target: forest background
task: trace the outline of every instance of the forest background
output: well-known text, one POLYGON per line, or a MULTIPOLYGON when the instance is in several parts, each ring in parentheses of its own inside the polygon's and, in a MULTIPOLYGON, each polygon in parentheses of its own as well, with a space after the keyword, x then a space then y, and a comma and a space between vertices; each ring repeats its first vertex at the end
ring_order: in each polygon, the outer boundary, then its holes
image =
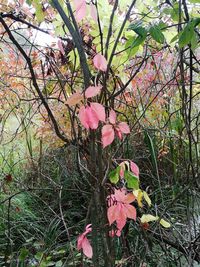
POLYGON ((200 266, 200 200, 199 157, 200 85, 199 80, 200 63, 199 46, 200 4, 199 0, 147 0, 143 2, 135 0, 48 0, 1 0, 0 7, 0 266, 41 266, 84 266, 105 267, 122 266, 151 267, 158 266, 200 266))

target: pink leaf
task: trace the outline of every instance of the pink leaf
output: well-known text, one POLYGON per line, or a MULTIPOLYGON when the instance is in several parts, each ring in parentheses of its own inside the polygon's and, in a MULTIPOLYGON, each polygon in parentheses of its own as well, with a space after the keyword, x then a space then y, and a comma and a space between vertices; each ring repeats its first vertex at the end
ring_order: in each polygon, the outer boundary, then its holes
POLYGON ((116 127, 115 126, 115 131, 117 136, 121 141, 122 139, 122 133, 120 129, 116 127))
POLYGON ((93 57, 93 61, 95 68, 99 69, 97 70, 106 71, 107 69, 107 62, 104 56, 100 54, 96 54, 94 58, 93 57))
POLYGON ((83 239, 86 237, 84 236, 86 235, 82 234, 78 237, 77 244, 77 250, 80 250, 82 247, 83 239))
POLYGON ((115 199, 118 203, 119 202, 126 204, 130 204, 131 203, 136 199, 134 195, 131 193, 126 194, 126 190, 122 189, 120 190, 121 189, 116 190, 118 189, 115 189, 115 193, 111 195, 111 198, 115 199))
POLYGON ((92 4, 90 6, 90 13, 92 18, 96 23, 97 21, 97 13, 96 6, 92 4))
POLYGON ((85 237, 82 243, 82 247, 84 255, 89 258, 92 258, 93 254, 92 246, 91 245, 88 239, 86 238, 88 237, 85 237))
POLYGON ((97 129, 98 127, 99 119, 96 113, 92 108, 92 107, 87 106, 86 109, 86 115, 89 127, 89 128, 93 129, 97 129))
POLYGON ((112 125, 104 125, 102 129, 102 138, 103 148, 104 148, 112 143, 114 139, 114 130, 112 125))
POLYGON ((116 236, 120 237, 121 235, 121 231, 119 230, 116 231, 116 236))
POLYGON ((100 121, 106 122, 105 121, 105 117, 106 117, 105 113, 105 109, 102 105, 98 103, 92 102, 90 105, 92 109, 96 114, 96 115, 100 121))
POLYGON ((82 125, 87 129, 89 129, 89 125, 88 121, 86 108, 83 106, 82 106, 79 111, 79 119, 82 125))
POLYGON ((86 107, 82 106, 79 111, 79 117, 80 121, 85 128, 87 129, 91 128, 92 129, 97 129, 98 127, 99 119, 96 112, 90 107, 88 106, 86 107))
POLYGON ((86 11, 87 7, 86 2, 85 0, 74 0, 75 6, 75 11, 76 11, 75 15, 77 22, 80 22, 86 15, 86 11))
POLYGON ((139 168, 138 167, 134 162, 130 161, 130 166, 131 170, 135 176, 139 177, 139 168))
POLYGON ((118 203, 117 206, 118 207, 116 217, 117 215, 117 221, 116 219, 117 224, 117 228, 121 231, 125 225, 126 223, 126 216, 127 218, 126 213, 124 207, 125 206, 121 203, 118 203))
POLYGON ((129 134, 130 133, 130 129, 127 123, 125 122, 120 122, 118 125, 119 128, 121 132, 125 134, 129 134))
POLYGON ((116 114, 114 110, 112 108, 109 113, 109 120, 111 124, 115 124, 116 122, 116 114))
POLYGON ((110 206, 107 211, 107 215, 110 226, 116 219, 117 209, 118 208, 117 205, 112 205, 114 206, 110 206))
POLYGON ((120 233, 124 226, 125 226, 126 220, 128 218, 135 220, 136 220, 136 211, 135 207, 129 204, 135 200, 135 196, 134 195, 130 193, 126 194, 126 190, 119 190, 115 189, 115 192, 107 199, 113 199, 113 201, 108 209, 107 214, 110 226, 114 221, 116 221, 117 227, 120 233))
POLYGON ((127 217, 131 219, 136 220, 136 210, 134 206, 127 204, 124 205, 124 210, 126 214, 126 218, 127 217))
POLYGON ((57 44, 59 49, 64 56, 65 54, 65 53, 63 45, 61 40, 59 38, 57 44))
POLYGON ((132 193, 129 193, 125 195, 123 199, 123 201, 125 204, 129 204, 133 202, 133 200, 134 202, 136 198, 135 197, 132 193))
POLYGON ((109 236, 112 237, 116 236, 120 237, 121 235, 121 231, 117 229, 118 230, 113 230, 113 228, 110 232, 109 230, 109 236))
POLYGON ((78 238, 77 243, 77 248, 78 250, 83 249, 83 251, 84 255, 88 257, 88 258, 92 258, 93 254, 92 248, 90 243, 86 236, 88 233, 92 231, 91 224, 88 224, 85 229, 85 232, 81 234, 78 238))
POLYGON ((91 86, 87 88, 85 92, 85 96, 86 98, 90 98, 95 96, 99 94, 102 88, 102 86, 91 86))
POLYGON ((120 190, 115 189, 115 191, 113 195, 111 196, 118 202, 120 202, 124 203, 124 199, 126 195, 125 194, 126 191, 122 190, 118 189, 120 190))
POLYGON ((24 5, 25 0, 19 0, 19 2, 21 6, 24 5))
POLYGON ((124 169, 122 165, 120 168, 120 173, 119 173, 121 178, 125 177, 124 176, 124 169))
POLYGON ((110 237, 114 237, 115 235, 115 231, 113 229, 109 231, 109 235, 110 237))
POLYGON ((85 230, 84 234, 86 234, 92 231, 92 227, 91 229, 92 224, 88 224, 85 228, 85 230))

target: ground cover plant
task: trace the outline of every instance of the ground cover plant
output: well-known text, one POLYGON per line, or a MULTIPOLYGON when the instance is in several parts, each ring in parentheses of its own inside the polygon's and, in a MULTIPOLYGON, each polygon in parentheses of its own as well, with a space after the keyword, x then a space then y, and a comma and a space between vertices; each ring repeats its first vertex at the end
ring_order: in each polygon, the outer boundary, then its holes
POLYGON ((1 0, 0 7, 0 160, 1 165, 0 188, 0 266, 92 266, 96 267, 131 266, 141 267, 160 266, 198 266, 200 262, 200 230, 199 129, 200 102, 199 77, 199 0, 144 1, 128 0, 48 0, 1 0))

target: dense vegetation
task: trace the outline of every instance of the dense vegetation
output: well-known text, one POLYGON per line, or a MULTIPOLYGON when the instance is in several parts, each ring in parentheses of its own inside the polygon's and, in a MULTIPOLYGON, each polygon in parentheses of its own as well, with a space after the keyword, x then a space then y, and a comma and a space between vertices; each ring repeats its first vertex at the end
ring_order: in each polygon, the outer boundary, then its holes
POLYGON ((0 7, 0 207, 0 266, 24 267, 45 266, 137 267, 200 266, 200 209, 199 146, 200 93, 199 73, 200 69, 199 44, 200 31, 199 0, 148 0, 144 2, 133 0, 19 0, 15 1, 1 0, 0 7))

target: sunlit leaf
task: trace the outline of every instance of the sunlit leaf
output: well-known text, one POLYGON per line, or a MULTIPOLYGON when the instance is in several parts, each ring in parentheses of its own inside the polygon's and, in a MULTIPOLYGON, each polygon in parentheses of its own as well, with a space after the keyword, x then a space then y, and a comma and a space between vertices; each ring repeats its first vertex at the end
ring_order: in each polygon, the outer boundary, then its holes
POLYGON ((163 227, 167 228, 171 227, 171 224, 165 220, 163 218, 162 220, 161 218, 160 223, 163 227))
POLYGON ((146 191, 143 191, 143 196, 148 205, 151 206, 151 200, 148 195, 146 191))
POLYGON ((158 216, 154 216, 150 214, 143 214, 141 218, 140 219, 142 223, 146 223, 154 221, 157 221, 159 217, 158 216))

